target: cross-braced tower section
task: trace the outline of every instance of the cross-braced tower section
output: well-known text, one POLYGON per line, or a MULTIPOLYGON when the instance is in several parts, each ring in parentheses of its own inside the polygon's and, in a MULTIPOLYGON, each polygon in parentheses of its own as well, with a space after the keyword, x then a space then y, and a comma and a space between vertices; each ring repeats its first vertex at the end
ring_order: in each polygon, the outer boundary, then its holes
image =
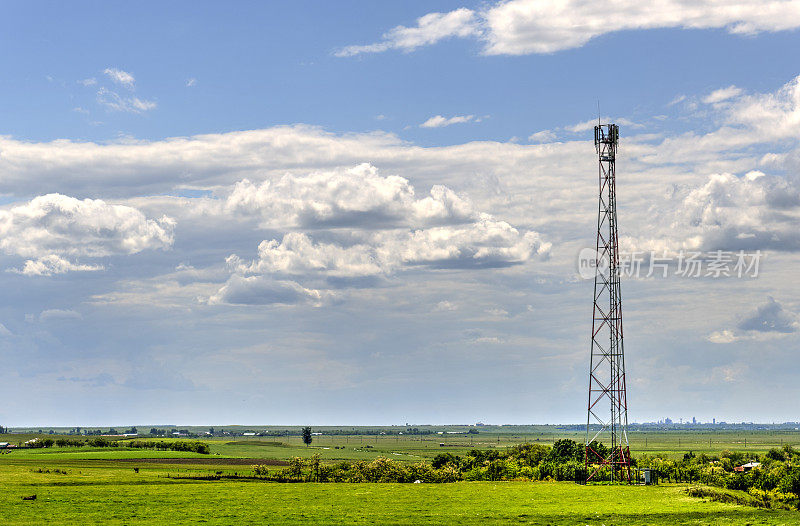
POLYGON ((589 390, 585 450, 586 481, 605 480, 631 482, 630 454, 627 430, 627 408, 619 263, 619 253, 615 177, 615 159, 619 137, 619 127, 613 123, 595 126, 595 144, 599 159, 599 200, 596 242, 594 296, 589 383, 589 390))

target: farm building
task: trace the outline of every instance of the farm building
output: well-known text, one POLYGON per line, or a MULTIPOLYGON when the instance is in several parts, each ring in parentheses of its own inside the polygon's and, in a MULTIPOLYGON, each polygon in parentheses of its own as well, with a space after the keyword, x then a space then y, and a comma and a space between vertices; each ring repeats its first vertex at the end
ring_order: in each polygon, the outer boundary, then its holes
POLYGON ((734 471, 739 472, 747 472, 761 465, 761 463, 757 462, 750 462, 736 467, 735 466, 734 471))

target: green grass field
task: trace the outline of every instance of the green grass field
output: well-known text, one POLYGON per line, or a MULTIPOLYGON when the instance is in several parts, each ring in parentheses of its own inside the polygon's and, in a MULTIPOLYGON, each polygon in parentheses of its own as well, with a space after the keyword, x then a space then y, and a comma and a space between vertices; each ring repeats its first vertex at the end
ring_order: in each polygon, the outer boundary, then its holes
MULTIPOLYGON (((615 524, 767 524, 800 524, 800 513, 738 506, 687 496, 685 485, 635 486, 581 486, 571 483, 525 482, 462 482, 450 484, 286 484, 236 480, 201 481, 167 478, 216 474, 249 474, 258 459, 282 460, 319 453, 324 461, 369 460, 382 455, 402 462, 429 459, 443 451, 459 454, 473 448, 504 448, 527 440, 547 444, 558 438, 581 438, 579 434, 551 432, 547 434, 482 433, 478 435, 374 436, 315 436, 311 447, 304 446, 298 437, 209 439, 211 454, 119 448, 52 448, 6 452, 0 455, 0 525, 87 524, 488 524, 610 525, 615 524), (36 494, 36 500, 21 499, 36 494)), ((782 443, 800 444, 799 434, 752 431, 709 434, 664 432, 632 437, 633 455, 640 454, 646 440, 648 453, 658 452, 677 457, 689 450, 717 453, 724 448, 761 452, 782 443)), ((18 442, 19 436, 3 435, 0 441, 18 442)))
POLYGON ((507 524, 511 523, 564 525, 659 524, 761 524, 772 525, 800 523, 797 512, 766 510, 709 502, 687 496, 682 486, 628 487, 592 486, 584 487, 568 483, 482 482, 446 484, 282 484, 242 482, 179 482, 162 479, 159 470, 143 469, 136 475, 132 470, 104 466, 86 468, 66 474, 38 474, 19 466, 3 466, 1 471, 4 482, 0 505, 5 525, 75 524, 294 524, 507 524), (35 493, 38 499, 24 502, 20 496, 35 493))

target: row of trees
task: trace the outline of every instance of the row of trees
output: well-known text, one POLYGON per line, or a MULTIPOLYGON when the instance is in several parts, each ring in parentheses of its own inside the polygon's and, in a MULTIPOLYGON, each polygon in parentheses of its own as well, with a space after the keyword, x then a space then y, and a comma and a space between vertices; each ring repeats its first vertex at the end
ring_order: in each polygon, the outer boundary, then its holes
POLYGON ((59 447, 94 447, 98 448, 111 447, 121 447, 193 452, 203 454, 210 454, 210 449, 208 444, 202 442, 185 440, 166 441, 162 440, 137 440, 131 441, 111 439, 107 437, 100 436, 85 440, 66 438, 60 438, 55 440, 48 438, 34 442, 34 447, 50 447, 54 444, 59 447))
POLYGON ((432 462, 404 463, 381 457, 372 461, 341 462, 330 465, 321 464, 317 454, 306 460, 296 457, 291 459, 289 468, 277 470, 264 466, 253 466, 255 475, 267 480, 282 481, 349 482, 413 482, 417 481, 434 483, 453 482, 464 480, 508 480, 517 479, 540 480, 575 480, 576 473, 584 467, 582 447, 573 441, 565 440, 556 443, 552 448, 538 444, 522 444, 503 451, 491 450, 471 450, 463 457, 441 452, 432 462))

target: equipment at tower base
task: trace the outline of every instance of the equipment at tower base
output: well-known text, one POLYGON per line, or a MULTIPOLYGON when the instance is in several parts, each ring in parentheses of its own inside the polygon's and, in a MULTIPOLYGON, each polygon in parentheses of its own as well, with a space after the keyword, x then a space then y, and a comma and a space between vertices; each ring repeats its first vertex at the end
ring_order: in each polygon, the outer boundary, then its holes
POLYGON ((598 165, 599 199, 595 256, 595 272, 589 379, 589 388, 585 448, 585 482, 605 480, 631 483, 631 465, 627 426, 627 406, 622 319, 622 299, 620 285, 620 262, 617 221, 615 160, 619 139, 619 127, 614 124, 599 124, 594 128, 598 165))

